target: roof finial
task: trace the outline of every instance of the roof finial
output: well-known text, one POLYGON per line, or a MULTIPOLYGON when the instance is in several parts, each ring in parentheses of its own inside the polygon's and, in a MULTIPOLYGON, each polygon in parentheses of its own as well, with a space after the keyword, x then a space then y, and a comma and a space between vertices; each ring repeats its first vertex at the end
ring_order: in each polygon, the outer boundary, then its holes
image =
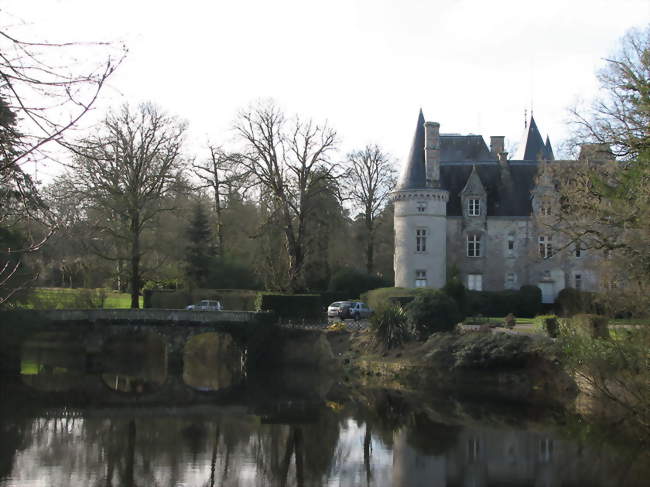
POLYGON ((527 128, 527 110, 525 107, 524 112, 524 128, 527 128))

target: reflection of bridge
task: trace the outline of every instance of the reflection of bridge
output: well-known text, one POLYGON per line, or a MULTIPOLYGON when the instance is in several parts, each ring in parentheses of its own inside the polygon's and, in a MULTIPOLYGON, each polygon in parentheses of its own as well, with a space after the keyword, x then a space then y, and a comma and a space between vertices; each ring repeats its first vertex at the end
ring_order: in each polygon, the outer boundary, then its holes
POLYGON ((182 356, 185 345, 192 336, 210 332, 228 333, 242 349, 246 349, 249 357, 255 357, 258 346, 266 340, 273 329, 274 314, 265 312, 226 311, 214 312, 200 312, 180 310, 140 310, 121 309, 119 310, 60 310, 38 311, 23 310, 4 312, 0 315, 0 371, 19 372, 22 346, 31 337, 44 332, 64 333, 74 338, 74 342, 82 344, 84 353, 97 354, 103 350, 107 342, 113 339, 128 340, 152 333, 162 338, 166 347, 168 360, 171 365, 182 364, 182 356))

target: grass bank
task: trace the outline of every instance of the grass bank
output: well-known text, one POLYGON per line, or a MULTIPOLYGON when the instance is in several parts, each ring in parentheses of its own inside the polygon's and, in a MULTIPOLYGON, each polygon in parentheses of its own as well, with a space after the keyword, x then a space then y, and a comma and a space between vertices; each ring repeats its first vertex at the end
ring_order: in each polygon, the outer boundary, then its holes
MULTIPOLYGON (((96 289, 74 288, 76 289, 64 288, 34 288, 21 302, 17 303, 17 307, 27 309, 94 309, 98 308, 113 309, 121 309, 130 308, 131 300, 130 294, 100 288, 96 289)), ((143 300, 140 296, 140 307, 143 307, 143 300)))

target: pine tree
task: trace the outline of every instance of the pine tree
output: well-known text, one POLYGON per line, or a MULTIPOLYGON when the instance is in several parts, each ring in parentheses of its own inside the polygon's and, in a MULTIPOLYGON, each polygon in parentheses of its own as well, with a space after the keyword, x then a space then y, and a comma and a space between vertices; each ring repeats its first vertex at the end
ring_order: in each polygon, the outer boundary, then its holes
POLYGON ((210 270, 215 261, 215 251, 208 216, 202 204, 198 202, 193 210, 192 216, 187 230, 187 234, 189 243, 186 250, 186 277, 191 287, 204 287, 207 283, 210 274, 210 270))

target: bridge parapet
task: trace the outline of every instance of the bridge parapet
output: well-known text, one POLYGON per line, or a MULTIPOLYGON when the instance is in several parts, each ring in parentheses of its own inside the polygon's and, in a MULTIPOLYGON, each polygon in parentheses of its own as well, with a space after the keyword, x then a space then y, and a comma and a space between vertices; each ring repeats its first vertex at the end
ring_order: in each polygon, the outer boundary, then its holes
POLYGON ((142 323, 177 322, 206 324, 215 323, 233 323, 272 322, 274 318, 272 313, 245 311, 201 311, 158 309, 90 309, 86 310, 45 310, 39 311, 39 316, 48 321, 59 322, 87 322, 142 323))

